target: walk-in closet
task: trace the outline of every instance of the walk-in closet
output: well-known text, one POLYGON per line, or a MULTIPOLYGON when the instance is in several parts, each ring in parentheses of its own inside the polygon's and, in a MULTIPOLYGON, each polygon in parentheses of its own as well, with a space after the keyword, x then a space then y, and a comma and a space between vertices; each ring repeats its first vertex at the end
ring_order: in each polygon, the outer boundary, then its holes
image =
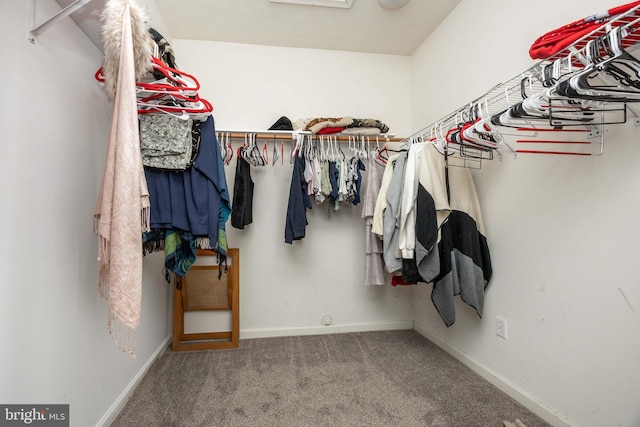
POLYGON ((7 238, 0 251, 5 280, 0 305, 0 425, 135 426, 468 426, 640 427, 640 281, 636 268, 640 223, 640 2, 521 0, 0 0, 0 34, 3 40, 0 133, 4 152, 0 159, 1 220, 7 238))

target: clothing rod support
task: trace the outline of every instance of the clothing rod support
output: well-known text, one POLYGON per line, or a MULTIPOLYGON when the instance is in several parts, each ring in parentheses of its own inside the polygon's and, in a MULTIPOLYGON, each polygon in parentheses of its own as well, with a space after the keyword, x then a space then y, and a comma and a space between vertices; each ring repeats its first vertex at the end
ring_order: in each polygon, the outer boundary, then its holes
POLYGON ((55 15, 34 28, 36 15, 36 0, 31 0, 31 22, 29 36, 28 38, 31 43, 35 43, 35 37, 57 23, 59 21, 67 17, 87 4, 93 0, 77 0, 59 12, 55 15))

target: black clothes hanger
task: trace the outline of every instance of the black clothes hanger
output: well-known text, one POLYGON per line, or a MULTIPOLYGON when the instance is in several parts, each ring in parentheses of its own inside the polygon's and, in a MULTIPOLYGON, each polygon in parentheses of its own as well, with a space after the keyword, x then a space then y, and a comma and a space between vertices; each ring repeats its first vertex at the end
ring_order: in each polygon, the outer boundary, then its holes
POLYGON ((585 99, 609 102, 640 102, 640 61, 623 49, 620 40, 622 30, 618 27, 613 29, 603 38, 596 39, 586 45, 585 50, 589 64, 585 70, 560 83, 556 92, 562 95, 579 99, 585 99))

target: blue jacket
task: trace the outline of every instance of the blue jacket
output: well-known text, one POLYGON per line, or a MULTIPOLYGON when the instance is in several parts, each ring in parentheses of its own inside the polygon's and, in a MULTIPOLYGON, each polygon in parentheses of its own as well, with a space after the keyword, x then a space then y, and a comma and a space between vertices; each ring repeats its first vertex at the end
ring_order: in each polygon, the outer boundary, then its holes
POLYGON ((191 168, 181 172, 166 172, 144 169, 150 194, 151 210, 151 229, 178 229, 191 232, 195 237, 208 237, 211 249, 217 249, 219 245, 219 235, 223 232, 225 242, 222 255, 226 255, 226 238, 225 225, 231 211, 229 195, 222 158, 216 137, 213 117, 209 116, 201 125, 200 143, 197 157, 191 168))

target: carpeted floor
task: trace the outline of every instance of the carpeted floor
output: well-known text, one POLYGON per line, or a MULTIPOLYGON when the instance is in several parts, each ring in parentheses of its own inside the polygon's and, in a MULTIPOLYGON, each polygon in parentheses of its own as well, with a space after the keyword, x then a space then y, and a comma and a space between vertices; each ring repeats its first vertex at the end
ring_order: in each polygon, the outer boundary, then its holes
POLYGON ((191 352, 167 352, 154 364, 112 426, 116 427, 193 426, 382 426, 502 427, 504 420, 513 421, 517 418, 528 427, 550 426, 415 331, 381 331, 343 334, 242 340, 238 349, 191 352))

